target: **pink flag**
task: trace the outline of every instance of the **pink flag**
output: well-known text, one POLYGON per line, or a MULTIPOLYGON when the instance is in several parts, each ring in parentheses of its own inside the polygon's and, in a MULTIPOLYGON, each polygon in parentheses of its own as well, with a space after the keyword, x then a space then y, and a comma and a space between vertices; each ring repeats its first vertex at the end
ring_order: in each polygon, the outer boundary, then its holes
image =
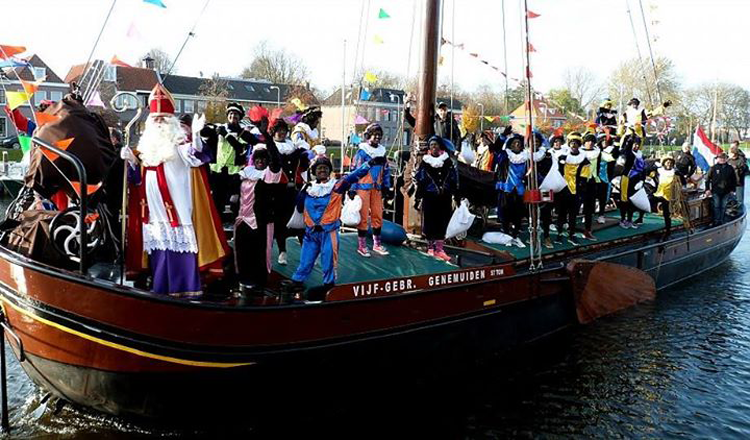
POLYGON ((95 107, 99 107, 104 108, 106 107, 102 100, 99 92, 97 91, 90 97, 86 104, 86 106, 95 107))
POLYGON ((355 125, 368 124, 369 122, 369 121, 360 115, 356 115, 354 122, 355 125))
POLYGON ((529 19, 537 18, 541 15, 533 12, 534 11, 527 10, 527 15, 529 19))

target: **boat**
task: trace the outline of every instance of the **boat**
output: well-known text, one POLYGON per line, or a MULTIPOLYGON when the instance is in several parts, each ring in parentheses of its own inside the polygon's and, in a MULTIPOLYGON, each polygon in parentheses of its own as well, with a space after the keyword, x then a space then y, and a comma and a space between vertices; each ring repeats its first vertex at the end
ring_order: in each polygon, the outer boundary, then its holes
MULTIPOLYGON (((321 369, 330 373, 323 380, 336 381, 339 371, 363 368, 392 368, 458 350, 489 352, 511 349, 653 298, 656 292, 718 266, 727 259, 742 238, 747 225, 744 209, 726 223, 711 228, 708 199, 698 195, 688 201, 689 225, 676 222, 670 239, 664 240, 661 217, 648 214, 641 229, 620 229, 611 218, 599 231, 600 241, 544 251, 535 259, 527 251, 509 251, 468 238, 463 246, 447 247, 453 258, 449 264, 428 257, 418 239, 391 248, 391 255, 366 259, 341 259, 337 284, 324 293, 323 301, 291 301, 283 288, 292 268, 275 265, 268 295, 248 302, 227 295, 190 300, 158 295, 122 282, 115 263, 90 262, 84 246, 79 247, 78 268, 62 268, 36 261, 0 245, 0 303, 2 307, 2 330, 22 368, 34 382, 60 399, 110 414, 160 419, 206 415, 207 408, 225 414, 237 409, 237 396, 263 402, 260 391, 276 371, 321 369)), ((76 156, 36 137, 33 142, 68 161, 80 181, 79 211, 88 213, 87 170, 76 156)), ((436 66, 438 0, 424 1, 426 21, 425 65, 436 66)), ((422 91, 422 109, 430 109, 435 87, 434 71, 420 77, 422 91)), ((341 250, 352 255, 356 234, 341 233, 341 250)), ((419 115, 417 133, 424 139, 429 121, 426 110, 419 115)), ((77 215, 80 241, 87 244, 86 216, 77 215)), ((289 240, 289 259, 293 262, 300 248, 289 240)), ((318 268, 305 287, 317 288, 318 268)))
POLYGON ((0 176, 0 183, 5 191, 11 198, 15 198, 24 184, 24 177, 29 167, 19 162, 10 162, 4 161, 0 166, 1 171, 0 176))

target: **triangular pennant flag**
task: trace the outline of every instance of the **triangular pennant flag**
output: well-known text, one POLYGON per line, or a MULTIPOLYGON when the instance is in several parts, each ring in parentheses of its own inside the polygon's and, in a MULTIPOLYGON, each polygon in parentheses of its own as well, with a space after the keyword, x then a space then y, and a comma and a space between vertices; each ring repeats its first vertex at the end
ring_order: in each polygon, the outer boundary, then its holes
POLYGON ((18 139, 21 149, 24 154, 30 150, 31 146, 31 137, 27 136, 20 135, 19 134, 18 139))
POLYGON ((469 55, 476 58, 477 56, 478 58, 478 53, 469 53, 469 55))
POLYGON ((363 88, 361 91, 360 96, 360 101, 367 101, 370 99, 371 95, 371 94, 368 90, 363 88))
POLYGON ((390 16, 384 9, 380 8, 378 16, 379 19, 385 19, 390 18, 390 16))
MULTIPOLYGON (((68 138, 55 142, 53 145, 62 150, 67 150, 74 140, 74 138, 68 138)), ((46 149, 41 150, 45 156, 53 163, 59 156, 58 154, 46 149)))
POLYGON ((141 34, 136 26, 135 21, 131 22, 126 33, 127 38, 141 39, 142 35, 141 34))
POLYGON ((99 91, 96 91, 89 99, 86 104, 87 105, 85 106, 106 108, 105 104, 104 103, 101 98, 99 91))
POLYGON ((530 43, 528 43, 528 52, 536 52, 536 50, 532 44, 530 43))
POLYGON ((374 43, 377 44, 383 44, 384 42, 384 40, 378 35, 374 35, 373 40, 374 43))
POLYGON ((456 47, 463 50, 465 46, 465 43, 462 43, 456 46, 456 47))
POLYGON ((26 52, 26 48, 23 46, 18 46, 0 45, 0 59, 8 58, 13 56, 19 54, 26 52))
POLYGON ((296 106, 298 110, 303 111, 308 107, 298 98, 294 98, 289 101, 296 106))
POLYGON ((354 120, 354 124, 357 125, 367 124, 370 122, 362 116, 357 114, 354 120))
POLYGON ((480 60, 483 64, 488 65, 489 65, 488 61, 484 60, 480 60))
POLYGON ((366 72, 364 78, 366 82, 373 83, 377 82, 378 79, 377 75, 374 74, 370 72, 366 72))
POLYGON ((6 94, 8 106, 11 111, 19 107, 25 103, 28 102, 32 95, 28 93, 24 92, 14 92, 8 91, 6 94))
MULTIPOLYGON (((100 189, 103 183, 101 181, 100 183, 93 185, 87 185, 87 195, 91 195, 93 194, 100 189)), ((80 182, 70 181, 72 182, 70 182, 74 190, 79 197, 80 197, 81 193, 81 186, 80 182)))
POLYGON ((439 66, 443 66, 444 62, 444 56, 441 55, 439 58, 438 63, 439 66))
POLYGON ((536 18, 540 16, 541 15, 533 12, 534 11, 527 10, 527 17, 530 19, 536 18))
POLYGON ((162 8, 166 8, 167 6, 164 4, 162 0, 143 0, 145 4, 146 3, 151 4, 162 8))
POLYGON ((491 116, 485 116, 485 119, 490 122, 493 122, 494 118, 491 116))
POLYGON ((24 90, 27 94, 32 95, 37 91, 39 86, 46 80, 46 76, 34 82, 27 81, 21 80, 21 83, 24 90))
POLYGON ((35 117, 38 128, 50 123, 54 122, 60 119, 60 117, 55 115, 50 114, 41 112, 35 112, 35 117))
POLYGON ((117 66, 124 67, 132 67, 132 66, 119 59, 115 54, 110 61, 110 64, 117 66))

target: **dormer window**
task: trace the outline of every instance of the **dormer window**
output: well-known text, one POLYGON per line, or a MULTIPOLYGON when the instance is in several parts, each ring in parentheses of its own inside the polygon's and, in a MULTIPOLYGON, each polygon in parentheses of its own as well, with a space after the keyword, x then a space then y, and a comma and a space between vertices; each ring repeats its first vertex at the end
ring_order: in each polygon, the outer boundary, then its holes
POLYGON ((105 68, 103 79, 105 81, 112 82, 116 81, 116 66, 114 65, 108 64, 105 68))
POLYGON ((46 68, 40 67, 33 67, 33 72, 35 80, 39 80, 45 77, 46 75, 46 68))

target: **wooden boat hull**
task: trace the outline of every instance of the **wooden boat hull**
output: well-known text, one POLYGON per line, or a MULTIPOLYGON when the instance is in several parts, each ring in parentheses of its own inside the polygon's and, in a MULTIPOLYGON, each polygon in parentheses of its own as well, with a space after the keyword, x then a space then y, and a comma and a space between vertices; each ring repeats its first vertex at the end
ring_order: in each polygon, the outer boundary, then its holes
MULTIPOLYGON (((162 418, 206 413, 205 401, 220 413, 238 407, 232 396, 258 395, 271 377, 284 377, 285 372, 325 371, 337 376, 360 369, 371 371, 409 365, 432 365, 482 352, 502 350, 538 339, 577 323, 575 302, 570 280, 562 263, 535 273, 509 274, 494 278, 477 276, 473 282, 449 283, 407 293, 296 306, 230 307, 163 298, 89 280, 38 265, 13 254, 0 255, 0 296, 7 321, 22 341, 25 359, 20 363, 34 381, 61 398, 110 413, 162 418)), ((591 253, 590 258, 637 267, 650 274, 661 289, 724 262, 740 240, 746 226, 745 215, 725 225, 662 243, 649 239, 634 248, 614 248, 591 253)), ((20 346, 10 341, 18 356, 20 346)))

